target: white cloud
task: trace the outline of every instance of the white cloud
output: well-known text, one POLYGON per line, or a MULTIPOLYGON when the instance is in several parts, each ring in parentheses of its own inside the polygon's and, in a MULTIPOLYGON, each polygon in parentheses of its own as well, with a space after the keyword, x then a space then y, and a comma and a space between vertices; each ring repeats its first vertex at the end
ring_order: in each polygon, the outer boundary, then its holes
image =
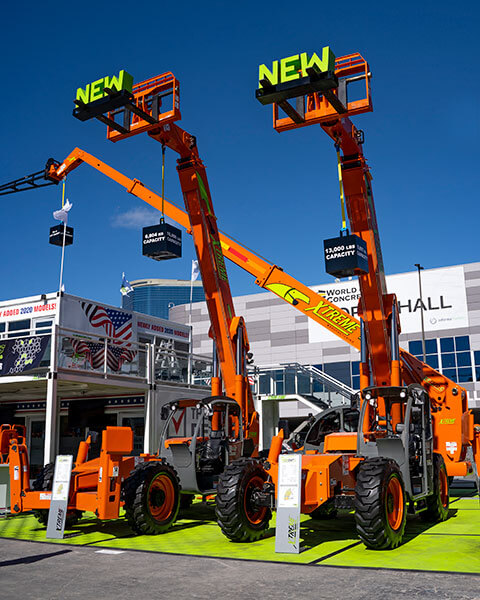
POLYGON ((145 207, 137 207, 127 210, 126 212, 117 214, 112 217, 111 222, 112 227, 119 228, 131 228, 136 229, 142 227, 153 225, 159 221, 161 214, 159 211, 145 207))

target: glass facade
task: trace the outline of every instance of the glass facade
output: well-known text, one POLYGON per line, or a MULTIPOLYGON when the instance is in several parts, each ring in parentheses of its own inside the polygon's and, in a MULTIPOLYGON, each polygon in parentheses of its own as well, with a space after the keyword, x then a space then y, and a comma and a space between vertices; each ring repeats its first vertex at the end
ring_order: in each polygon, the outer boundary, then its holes
MULTIPOLYGON (((457 336, 453 337, 444 337, 436 339, 425 340, 425 347, 426 363, 437 369, 450 379, 458 383, 464 383, 480 381, 480 352, 471 350, 469 336, 457 336)), ((418 358, 423 361, 423 347, 422 340, 409 341, 409 352, 418 358)))
MULTIPOLYGON (((426 363, 456 383, 463 384, 471 382, 480 382, 480 351, 475 351, 471 349, 469 336, 456 336, 425 340, 425 347, 426 363)), ((350 362, 339 362, 320 364, 314 366, 355 389, 359 389, 359 360, 350 362)), ((408 351, 413 355, 423 361, 423 350, 422 339, 410 341, 408 345, 408 351)))
MULTIPOLYGON (((122 296, 122 307, 126 309, 166 319, 169 319, 169 311, 173 306, 190 303, 190 281, 163 280, 161 284, 152 280, 151 284, 136 284, 136 282, 131 282, 134 289, 128 296, 122 296)), ((204 301, 205 297, 203 287, 199 285, 193 285, 192 301, 197 302, 204 301)))

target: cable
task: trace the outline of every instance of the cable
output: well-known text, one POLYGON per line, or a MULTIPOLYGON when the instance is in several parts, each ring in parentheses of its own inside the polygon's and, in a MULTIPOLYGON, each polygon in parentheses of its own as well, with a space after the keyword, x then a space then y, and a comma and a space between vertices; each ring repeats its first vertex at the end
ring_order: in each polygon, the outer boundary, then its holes
POLYGON ((341 232, 347 231, 346 223, 345 204, 344 190, 342 172, 340 150, 340 148, 338 144, 335 145, 337 156, 337 163, 339 183, 340 193, 341 205, 342 225, 341 232))
POLYGON ((161 192, 162 200, 162 218, 165 219, 164 206, 164 197, 165 175, 165 144, 162 144, 162 171, 161 175, 162 181, 162 188, 161 192))
POLYGON ((64 206, 65 194, 66 178, 67 177, 65 177, 62 182, 62 209, 64 206))

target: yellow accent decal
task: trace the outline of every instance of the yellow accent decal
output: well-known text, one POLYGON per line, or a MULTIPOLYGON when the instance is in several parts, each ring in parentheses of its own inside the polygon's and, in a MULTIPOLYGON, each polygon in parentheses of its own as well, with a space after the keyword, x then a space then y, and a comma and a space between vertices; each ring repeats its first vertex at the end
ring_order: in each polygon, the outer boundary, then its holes
POLYGON ((276 283, 267 285, 266 288, 270 290, 274 293, 283 298, 292 305, 294 302, 300 300, 307 304, 310 304, 310 298, 298 290, 289 286, 285 284, 276 283))

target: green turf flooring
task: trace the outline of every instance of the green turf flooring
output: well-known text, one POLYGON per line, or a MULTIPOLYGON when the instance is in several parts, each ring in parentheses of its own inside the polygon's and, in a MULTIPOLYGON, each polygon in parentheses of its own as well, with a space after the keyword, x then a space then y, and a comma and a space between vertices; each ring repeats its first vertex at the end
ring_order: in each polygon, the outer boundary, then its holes
POLYGON ((224 537, 214 519, 214 504, 195 503, 191 508, 180 513, 179 519, 168 533, 157 536, 134 536, 123 518, 116 521, 101 522, 92 517, 82 519, 72 530, 67 530, 63 540, 46 540, 45 529, 29 514, 0 519, 0 538, 6 538, 78 545, 87 545, 105 548, 128 549, 189 555, 321 565, 459 572, 480 574, 480 505, 477 497, 466 496, 451 498, 450 518, 446 522, 435 525, 427 525, 417 518, 408 519, 405 541, 401 547, 390 551, 379 551, 367 550, 356 536, 353 513, 341 513, 338 518, 327 521, 315 521, 307 517, 303 518, 301 529, 303 551, 299 554, 276 554, 274 550, 274 529, 270 530, 268 538, 254 543, 246 544, 232 543, 224 537))

